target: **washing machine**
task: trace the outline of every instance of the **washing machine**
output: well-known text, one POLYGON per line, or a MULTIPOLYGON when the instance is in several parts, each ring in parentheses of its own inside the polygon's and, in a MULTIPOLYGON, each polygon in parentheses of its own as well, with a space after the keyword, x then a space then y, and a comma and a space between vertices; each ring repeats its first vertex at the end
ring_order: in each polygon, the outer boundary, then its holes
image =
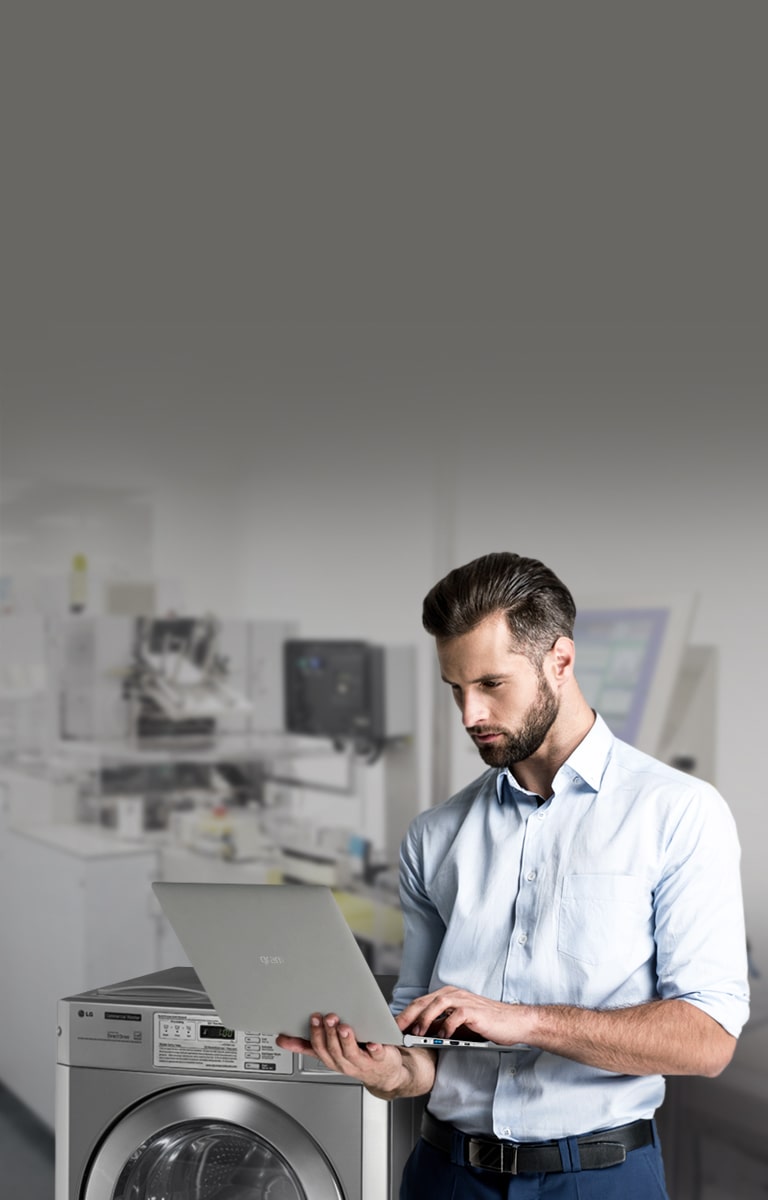
POLYGON ((406 1157, 417 1138, 423 1101, 406 1099, 389 1103, 373 1097, 357 1082, 328 1071, 315 1058, 285 1052, 275 1044, 275 1034, 225 1029, 191 967, 177 967, 71 996, 59 1001, 56 1079, 56 1200, 394 1200, 406 1157))

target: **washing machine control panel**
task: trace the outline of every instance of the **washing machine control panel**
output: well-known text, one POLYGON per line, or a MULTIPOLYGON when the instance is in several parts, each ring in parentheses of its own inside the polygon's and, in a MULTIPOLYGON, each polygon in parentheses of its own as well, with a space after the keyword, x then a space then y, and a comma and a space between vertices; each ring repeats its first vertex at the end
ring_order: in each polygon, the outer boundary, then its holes
POLYGON ((276 1046, 275 1035, 227 1029, 213 1014, 187 1013, 176 1011, 155 1011, 154 1016, 153 1045, 154 1066, 179 1070, 221 1070, 269 1075, 291 1075, 293 1071, 293 1054, 276 1046))

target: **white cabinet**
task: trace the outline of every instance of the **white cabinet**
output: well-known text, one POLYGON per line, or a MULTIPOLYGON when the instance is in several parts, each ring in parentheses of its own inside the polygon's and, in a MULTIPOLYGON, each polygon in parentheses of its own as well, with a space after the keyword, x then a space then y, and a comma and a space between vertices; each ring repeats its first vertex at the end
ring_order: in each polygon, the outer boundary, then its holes
POLYGON ((156 923, 149 902, 151 880, 157 878, 157 854, 146 846, 120 846, 115 838, 83 826, 42 826, 22 831, 0 830, 0 1002, 3 1032, 0 1042, 0 1080, 49 1125, 53 1125, 58 998, 157 969, 156 923))

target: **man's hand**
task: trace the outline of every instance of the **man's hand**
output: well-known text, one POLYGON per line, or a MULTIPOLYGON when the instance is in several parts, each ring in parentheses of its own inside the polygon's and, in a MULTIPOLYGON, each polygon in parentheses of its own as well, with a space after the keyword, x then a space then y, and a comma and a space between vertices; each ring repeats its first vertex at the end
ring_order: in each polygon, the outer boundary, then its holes
POLYGON ((359 1044, 351 1027, 341 1021, 337 1015, 314 1013, 310 1019, 310 1040, 280 1034, 276 1040, 279 1047, 296 1053, 309 1054, 317 1058, 329 1069, 359 1080, 373 1094, 387 1099, 424 1094, 429 1091, 434 1080, 435 1056, 432 1052, 417 1048, 412 1049, 375 1043, 359 1044))
POLYGON ((448 1039, 455 1035, 457 1029, 464 1028, 484 1039, 511 1046, 525 1040, 521 1014, 527 1011, 519 1006, 476 995, 463 989, 448 986, 418 998, 406 1007, 396 1018, 401 1030, 419 1036, 430 1035, 448 1039))

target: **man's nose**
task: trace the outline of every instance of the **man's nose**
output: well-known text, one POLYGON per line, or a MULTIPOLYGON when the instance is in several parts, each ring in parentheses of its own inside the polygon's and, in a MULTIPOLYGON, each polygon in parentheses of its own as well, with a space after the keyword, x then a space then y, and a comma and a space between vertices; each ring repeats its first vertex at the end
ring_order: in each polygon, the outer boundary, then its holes
POLYGON ((483 724, 487 719, 487 706, 481 696, 473 693, 465 693, 462 702, 462 717, 463 725, 467 728, 483 724))

